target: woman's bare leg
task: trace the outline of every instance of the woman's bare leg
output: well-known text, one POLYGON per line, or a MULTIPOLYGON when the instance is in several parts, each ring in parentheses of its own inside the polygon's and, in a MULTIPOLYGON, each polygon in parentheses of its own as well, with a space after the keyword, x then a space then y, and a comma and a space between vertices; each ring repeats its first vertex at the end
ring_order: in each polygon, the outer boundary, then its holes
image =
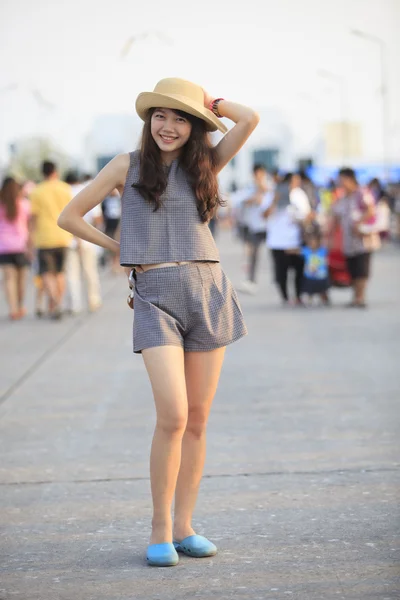
POLYGON ((10 316, 17 316, 18 312, 18 301, 17 278, 17 268, 12 265, 4 265, 3 270, 4 282, 4 286, 6 299, 9 309, 10 316))
POLYGON ((17 276, 17 286, 18 304, 19 310, 22 314, 24 310, 25 300, 26 288, 26 284, 28 269, 25 267, 18 269, 17 276))
POLYGON ((181 459, 182 438, 186 427, 187 419, 187 401, 184 364, 184 353, 182 347, 170 346, 163 346, 142 350, 143 358, 151 383, 156 407, 157 419, 152 445, 150 461, 150 471, 153 506, 152 533, 150 543, 154 544, 172 542, 172 519, 171 510, 181 459))
POLYGON ((174 540, 179 541, 194 533, 191 523, 204 466, 206 451, 206 426, 211 406, 217 387, 224 358, 225 348, 221 348, 208 352, 185 352, 185 370, 188 405, 188 420, 182 443, 182 459, 177 483, 175 499, 174 530, 174 540))

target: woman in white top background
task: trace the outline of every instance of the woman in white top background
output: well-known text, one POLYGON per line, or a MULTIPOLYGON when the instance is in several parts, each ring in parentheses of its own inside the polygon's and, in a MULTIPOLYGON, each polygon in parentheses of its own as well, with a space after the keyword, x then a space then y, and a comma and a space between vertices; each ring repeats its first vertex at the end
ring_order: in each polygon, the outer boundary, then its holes
POLYGON ((277 187, 274 197, 266 208, 264 215, 267 219, 267 246, 271 251, 274 267, 275 279, 284 305, 288 304, 290 299, 287 287, 288 271, 295 270, 295 296, 293 300, 295 305, 302 305, 301 296, 301 289, 303 274, 304 260, 299 252, 302 244, 302 223, 311 215, 311 207, 306 194, 301 186, 301 179, 299 175, 289 173, 277 187))

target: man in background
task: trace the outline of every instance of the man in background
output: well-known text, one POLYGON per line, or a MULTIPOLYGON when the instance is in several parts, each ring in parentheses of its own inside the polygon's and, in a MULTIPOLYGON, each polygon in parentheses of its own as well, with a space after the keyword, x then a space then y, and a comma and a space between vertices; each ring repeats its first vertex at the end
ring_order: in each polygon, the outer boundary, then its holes
POLYGON ((257 283, 257 273, 259 261, 259 254, 260 246, 263 247, 266 239, 267 221, 263 215, 266 203, 269 204, 273 194, 268 181, 267 171, 262 164, 255 164, 253 168, 253 183, 243 195, 242 202, 246 215, 246 220, 248 228, 247 240, 248 246, 248 270, 247 268, 248 279, 242 282, 238 288, 242 292, 251 294, 255 294, 258 288, 257 283))
POLYGON ((339 222, 343 233, 343 252, 346 258, 347 265, 351 278, 354 296, 348 307, 361 308, 366 308, 366 290, 370 274, 371 253, 380 247, 379 233, 362 234, 362 226, 374 219, 376 213, 374 198, 370 192, 360 187, 353 169, 349 168, 342 168, 339 172, 340 185, 344 192, 344 196, 333 205, 332 211, 334 219, 331 224, 331 233, 339 222))
MULTIPOLYGON (((90 312, 94 312, 100 308, 102 304, 99 272, 98 267, 98 247, 91 243, 74 237, 70 246, 66 268, 66 272, 70 303, 70 307, 72 314, 79 314, 83 308, 82 275, 86 285, 87 304, 90 312)), ((76 171, 71 171, 66 175, 65 182, 70 185, 72 195, 75 196, 87 186, 92 180, 91 175, 85 175, 80 182, 76 171)), ((97 205, 86 213, 83 218, 91 225, 101 230, 103 223, 103 218, 101 206, 97 205)))
POLYGON ((49 299, 49 314, 52 319, 60 319, 62 315, 62 303, 65 292, 65 278, 64 273, 67 250, 71 242, 72 235, 58 227, 57 220, 61 212, 71 199, 72 195, 70 186, 60 180, 57 171, 56 165, 50 161, 44 161, 42 165, 42 173, 45 180, 37 186, 31 195, 31 228, 34 245, 37 251, 38 267, 38 274, 42 277, 44 289, 49 299))

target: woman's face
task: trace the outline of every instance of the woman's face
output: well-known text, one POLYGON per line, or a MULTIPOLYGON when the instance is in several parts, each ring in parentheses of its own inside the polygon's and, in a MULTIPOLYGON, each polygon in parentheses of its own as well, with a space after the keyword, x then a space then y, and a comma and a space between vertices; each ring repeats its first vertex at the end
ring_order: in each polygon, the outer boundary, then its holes
POLYGON ((158 108, 153 113, 151 119, 151 133, 153 138, 161 151, 168 154, 172 153, 174 157, 179 156, 181 150, 188 140, 191 134, 192 126, 190 122, 170 109, 162 108, 158 108))

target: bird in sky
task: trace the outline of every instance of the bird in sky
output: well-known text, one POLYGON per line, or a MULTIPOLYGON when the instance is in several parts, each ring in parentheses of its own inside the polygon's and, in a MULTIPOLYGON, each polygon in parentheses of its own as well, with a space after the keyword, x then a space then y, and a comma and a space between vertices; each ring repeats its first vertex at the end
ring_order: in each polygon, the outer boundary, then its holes
POLYGON ((149 31, 136 34, 127 39, 121 51, 120 55, 120 59, 124 59, 128 55, 130 50, 132 46, 149 38, 156 38, 164 44, 168 45, 172 45, 172 40, 167 36, 161 32, 157 31, 149 31))

